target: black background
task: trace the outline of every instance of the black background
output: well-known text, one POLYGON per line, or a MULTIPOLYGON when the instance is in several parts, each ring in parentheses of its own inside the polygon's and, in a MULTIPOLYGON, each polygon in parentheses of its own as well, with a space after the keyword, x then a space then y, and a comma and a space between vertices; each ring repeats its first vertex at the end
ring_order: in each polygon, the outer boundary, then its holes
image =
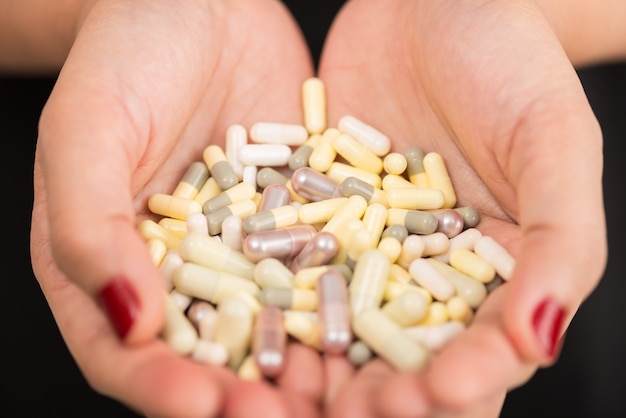
MULTIPOLYGON (((32 171, 39 113, 54 83, 54 77, 32 77, 5 75, 0 77, 0 134, 5 148, 0 152, 3 183, 9 187, 3 199, 1 218, 5 233, 2 303, 2 351, 4 359, 1 410, 10 414, 4 416, 49 417, 137 417, 115 401, 97 394, 88 386, 66 348, 32 271, 29 252, 29 228, 32 203, 32 171)), ((578 70, 579 74, 605 135, 605 164, 604 185, 609 234, 609 260, 605 276, 599 286, 583 304, 570 327, 559 361, 551 368, 540 370, 528 384, 508 395, 501 417, 626 417, 626 339, 624 334, 626 282, 620 260, 625 251, 623 240, 626 230, 625 215, 617 200, 623 200, 624 159, 626 135, 626 64, 606 64, 578 70)), ((315 58, 319 55, 326 30, 340 2, 331 8, 326 5, 320 11, 314 2, 293 2, 288 3, 300 21, 315 58)), ((580 190, 580 198, 585 199, 585 190, 580 190)))

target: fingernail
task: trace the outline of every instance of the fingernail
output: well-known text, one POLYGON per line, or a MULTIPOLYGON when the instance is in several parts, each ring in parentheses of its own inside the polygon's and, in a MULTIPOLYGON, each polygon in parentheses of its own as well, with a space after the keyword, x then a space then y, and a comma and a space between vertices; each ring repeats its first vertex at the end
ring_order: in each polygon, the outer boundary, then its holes
POLYGON ((552 359, 555 354, 557 346, 559 340, 562 323, 564 319, 565 311, 561 305, 550 298, 547 298, 540 303, 535 310, 532 320, 532 324, 538 341, 545 354, 552 359))
POLYGON ((114 327, 120 338, 124 338, 133 324, 139 312, 139 302, 136 293, 127 280, 120 278, 116 278, 109 282, 109 284, 103 288, 99 294, 100 299, 114 327))

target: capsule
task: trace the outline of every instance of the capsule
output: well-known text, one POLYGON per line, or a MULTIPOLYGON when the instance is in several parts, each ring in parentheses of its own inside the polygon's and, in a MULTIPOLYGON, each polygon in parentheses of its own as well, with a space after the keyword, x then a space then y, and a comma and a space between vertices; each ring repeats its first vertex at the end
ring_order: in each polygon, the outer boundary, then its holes
POLYGON ((385 254, 375 249, 371 249, 363 253, 356 263, 349 286, 349 292, 351 312, 353 317, 357 317, 360 313, 369 308, 374 307, 379 307, 382 301, 386 282, 389 274, 390 262, 385 254))
POLYGON ((401 175, 387 174, 382 180, 381 186, 384 191, 387 191, 396 188, 411 188, 416 187, 409 181, 401 175))
POLYGON ((386 225, 387 212, 387 208, 383 205, 379 203, 373 203, 368 206, 365 211, 363 217, 363 222, 364 226, 371 234, 373 245, 377 245, 381 237, 383 231, 386 225))
POLYGON ((238 202, 245 200, 253 199, 256 191, 255 187, 249 183, 241 182, 206 201, 202 207, 202 213, 207 214, 214 212, 219 209, 238 202))
POLYGON ((254 272, 254 281, 262 288, 272 287, 275 288, 293 288, 294 274, 286 267, 282 261, 274 258, 266 258, 261 260, 256 264, 254 272))
POLYGON ((328 270, 320 275, 318 280, 317 287, 319 306, 318 310, 319 316, 322 339, 322 344, 324 351, 333 354, 341 354, 345 353, 352 340, 351 322, 349 304, 345 278, 340 272, 333 270, 328 270))
POLYGON ((248 141, 246 128, 239 124, 233 124, 227 128, 225 142, 225 156, 239 180, 243 180, 243 165, 239 160, 237 154, 240 147, 248 143, 248 141))
POLYGON ((326 172, 336 157, 336 152, 332 144, 333 144, 334 138, 340 134, 339 130, 335 128, 329 128, 325 129, 319 142, 309 157, 309 167, 321 173, 326 172))
POLYGON ((391 147, 391 143, 388 137, 381 132, 352 115, 345 115, 339 119, 338 124, 339 130, 350 135, 378 156, 383 156, 389 153, 391 147))
POLYGON ((383 168, 386 173, 396 175, 402 175, 406 171, 408 163, 406 158, 403 154, 396 152, 392 152, 384 156, 383 161, 383 168))
POLYGON ((208 235, 196 233, 189 233, 181 241, 179 252, 181 256, 184 260, 205 266, 215 270, 222 271, 251 280, 253 280, 255 265, 245 255, 223 243, 208 235))
POLYGON ((394 224, 386 227, 383 232, 381 238, 392 237, 396 239, 401 243, 407 238, 409 234, 407 228, 403 225, 398 224, 394 224))
POLYGON ((242 246, 242 251, 246 258, 253 263, 265 258, 271 257, 283 260, 296 256, 315 235, 317 231, 313 226, 307 225, 295 225, 281 229, 257 232, 251 233, 245 237, 242 246))
POLYGON ((370 231, 364 227, 361 227, 352 232, 347 249, 345 263, 349 268, 354 269, 355 266, 360 257, 367 251, 375 248, 377 241, 373 237, 370 231))
POLYGON ((407 174, 410 182, 416 186, 423 188, 429 188, 428 178, 424 169, 423 161, 425 153, 421 147, 414 146, 407 149, 404 153, 404 155, 407 161, 407 174))
POLYGON ((214 303, 219 304, 227 297, 238 294, 240 292, 246 292, 257 296, 260 292, 260 288, 256 283, 246 278, 227 273, 189 262, 186 262, 176 269, 173 274, 172 281, 177 290, 187 295, 214 303))
POLYGON ((168 250, 178 250, 180 246, 181 240, 173 233, 152 220, 147 219, 140 222, 138 226, 138 231, 143 238, 147 240, 154 239, 158 239, 164 242, 168 250))
POLYGON ((319 298, 316 290, 292 288, 267 287, 261 290, 260 299, 264 306, 273 306, 285 310, 308 311, 312 312, 317 310, 319 305, 319 298))
POLYGON ((463 218, 460 213, 453 209, 443 209, 439 210, 435 210, 429 211, 438 219, 437 231, 445 234, 448 238, 452 238, 462 232, 464 228, 464 222, 463 218))
POLYGON ((208 235, 208 222, 205 215, 201 213, 195 213, 189 215, 186 220, 185 227, 185 234, 192 232, 202 233, 203 234, 208 235))
POLYGON ((228 366, 232 369, 237 370, 248 353, 249 347, 251 343, 254 321, 254 314, 250 307, 243 301, 234 295, 223 300, 219 305, 217 309, 218 313, 218 318, 215 338, 217 342, 222 344, 227 348, 229 355, 228 366))
POLYGON ((302 249, 293 259, 289 264, 289 269, 295 273, 302 268, 324 265, 331 261, 339 251, 339 241, 332 233, 321 231, 313 236, 305 245, 302 249))
POLYGON ((319 201, 337 197, 341 197, 340 185, 332 180, 324 174, 316 171, 309 167, 302 167, 294 172, 291 177, 291 184, 295 191, 300 195, 311 201, 319 201))
POLYGON ((424 241, 420 235, 411 234, 402 243, 400 255, 399 255, 397 260, 397 264, 406 269, 408 269, 409 265, 415 260, 423 256, 425 245, 424 241))
POLYGON ((441 190, 444 195, 444 203, 443 208, 453 208, 456 204, 457 199, 455 191, 444 161, 441 155, 435 152, 429 152, 424 157, 423 161, 424 169, 427 175, 429 186, 432 188, 441 190))
POLYGON ((387 202, 389 207, 396 208, 420 210, 438 209, 442 207, 444 203, 444 197, 441 191, 437 189, 432 189, 420 188, 413 186, 408 187, 394 187, 386 191, 387 202))
POLYGON ((512 276, 516 264, 515 260, 504 247, 491 237, 487 236, 482 236, 474 243, 474 251, 493 266, 500 277, 505 280, 509 280, 512 276))
POLYGON ((424 211, 407 209, 393 208, 389 208, 387 212, 387 226, 398 224, 406 227, 409 232, 410 233, 423 235, 430 234, 436 231, 438 226, 438 219, 431 213, 424 211))
POLYGON ((424 249, 421 257, 435 256, 444 253, 449 250, 450 244, 450 238, 442 232, 435 232, 431 234, 420 235, 420 237, 424 243, 424 249))
POLYGON ((215 366, 227 366, 229 356, 228 349, 223 344, 212 341, 200 339, 191 355, 191 359, 199 363, 215 366))
POLYGON ((248 234, 256 232, 271 230, 275 230, 296 224, 299 220, 298 213, 298 209, 291 205, 286 205, 279 207, 262 211, 252 214, 246 217, 243 222, 243 230, 248 234))
POLYGON ((222 233, 222 224, 224 220, 230 216, 237 216, 243 219, 256 213, 257 206, 253 199, 245 199, 220 208, 211 212, 206 215, 208 226, 209 234, 213 236, 222 233))
POLYGON ((269 185, 263 189, 258 207, 258 212, 259 212, 291 204, 291 191, 283 184, 276 183, 269 185))
POLYGON ((298 208, 298 218, 301 223, 308 224, 326 223, 334 216, 337 211, 348 199, 345 197, 337 197, 324 200, 306 203, 302 205, 298 208))
POLYGON ((193 162, 188 168, 171 195, 187 199, 192 199, 196 196, 200 189, 209 177, 209 172, 208 168, 204 162, 200 161, 197 162, 193 162))
POLYGON ((460 248, 453 251, 450 255, 449 262, 452 267, 483 283, 487 283, 491 281, 495 278, 496 274, 495 268, 492 265, 479 255, 472 251, 460 248))
POLYGON ((184 263, 184 261, 180 255, 178 251, 172 250, 168 250, 164 256, 159 266, 159 273, 163 281, 165 291, 169 291, 173 289, 172 279, 174 270, 184 263))
POLYGON ((187 232, 187 223, 190 217, 195 217, 197 216, 204 217, 204 215, 200 213, 193 213, 187 217, 187 220, 184 220, 166 217, 162 218, 158 221, 158 224, 172 233, 177 237, 182 238, 187 232))
POLYGON ((212 341, 214 340, 217 321, 217 311, 214 305, 206 301, 198 299, 194 299, 189 307, 187 311, 187 317, 198 331, 200 339, 212 341))
POLYGON ((418 258, 411 262, 408 270, 413 280, 419 285, 429 291, 436 300, 445 301, 456 295, 456 287, 443 274, 424 258, 418 258))
POLYGON ((176 196, 159 193, 154 193, 148 200, 148 208, 152 213, 172 218, 185 220, 189 214, 194 213, 202 212, 202 207, 197 201, 176 196))
POLYGON ((301 88, 304 125, 310 134, 320 134, 326 129, 327 121, 326 113, 327 115, 326 91, 324 83, 320 78, 314 77, 310 77, 304 81, 301 88))
POLYGON ((334 270, 338 272, 343 276, 346 283, 349 283, 352 276, 352 270, 345 264, 326 264, 328 265, 310 267, 301 269, 293 276, 293 286, 302 289, 312 289, 316 288, 319 276, 329 270, 334 270))
POLYGON ((202 206, 206 201, 222 192, 217 182, 214 177, 209 177, 200 189, 197 195, 192 199, 197 202, 202 206))
POLYGON ((368 204, 378 203, 388 207, 386 192, 356 177, 350 176, 341 181, 340 190, 343 196, 348 197, 355 195, 359 195, 366 199, 368 204))
POLYGON ((483 302, 487 295, 487 291, 485 285, 450 266, 437 260, 430 258, 425 259, 441 272, 454 286, 456 290, 456 295, 464 299, 472 308, 476 308, 483 302))
POLYGON ((334 138, 333 145, 337 154, 344 158, 348 163, 357 168, 379 174, 383 171, 383 160, 367 147, 348 134, 343 133, 334 138))
POLYGON ((304 126, 297 124, 280 123, 270 122, 257 122, 252 125, 249 132, 251 141, 261 144, 278 144, 290 146, 298 146, 303 144, 308 138, 309 134, 307 130, 304 126))
POLYGON ((318 316, 316 312, 285 310, 283 312, 284 321, 283 321, 286 333, 301 343, 318 351, 322 351, 321 335, 318 316))
POLYGON ((374 354, 373 352, 366 344, 359 340, 355 340, 349 345, 347 352, 347 357, 350 362, 353 366, 358 367, 366 364, 369 360, 373 358, 374 354))
POLYGON ((292 150, 288 145, 280 144, 246 144, 239 147, 237 154, 238 161, 245 166, 279 166, 277 167, 286 166, 292 154, 292 150))
POLYGON ((239 178, 230 164, 223 150, 218 145, 208 145, 203 152, 203 159, 209 169, 212 179, 213 177, 222 191, 229 189, 239 183, 239 178))
POLYGON ((413 326, 420 322, 427 315, 429 302, 421 293, 415 292, 405 292, 396 298, 383 304, 381 311, 396 323, 402 327, 413 326))
POLYGON ((464 227, 465 229, 469 228, 473 228, 479 223, 480 219, 480 215, 476 208, 469 206, 465 206, 461 207, 457 207, 453 209, 458 212, 462 216, 464 223, 464 227))
POLYGON ((380 251, 384 253, 389 259, 391 264, 396 263, 399 258, 402 251, 402 243, 394 237, 389 236, 384 238, 381 238, 376 248, 380 251))
POLYGON ((364 198, 358 195, 354 195, 346 199, 348 200, 339 206, 331 219, 322 227, 321 231, 336 233, 341 230, 345 222, 351 219, 360 219, 363 215, 368 205, 364 198))
POLYGON ((242 219, 238 216, 234 215, 230 215, 225 218, 222 222, 221 227, 221 238, 223 243, 234 250, 241 250, 243 238, 243 223, 242 219))
POLYGON ((474 228, 468 228, 456 236, 448 240, 448 249, 445 251, 435 255, 432 257, 438 260, 449 264, 449 257, 452 251, 458 248, 464 248, 468 250, 473 250, 475 243, 482 235, 482 234, 478 229, 474 228))
POLYGON ((340 184, 348 177, 355 177, 377 188, 381 188, 382 184, 382 178, 376 173, 361 169, 339 161, 333 161, 325 173, 329 178, 339 184, 340 184))
POLYGON ((290 190, 291 194, 292 201, 296 202, 305 203, 309 200, 302 196, 295 191, 292 185, 291 179, 278 171, 272 167, 264 167, 257 171, 256 182, 258 186, 262 189, 272 184, 283 184, 290 190))
POLYGON ((162 332, 162 336, 169 346, 177 353, 184 356, 191 354, 195 348, 199 340, 197 332, 182 310, 174 303, 167 293, 164 294, 165 302, 165 319, 162 332))
POLYGON ((254 322, 252 346, 252 352, 256 363, 263 376, 272 378, 278 376, 284 368, 285 364, 285 355, 287 340, 287 335, 283 323, 283 318, 282 311, 275 307, 265 305, 257 315, 254 322))
POLYGON ((368 308, 357 315, 353 320, 353 330, 354 334, 383 359, 387 361, 399 371, 417 371, 422 369, 426 364, 429 358, 429 351, 411 339, 407 333, 397 324, 383 313, 377 308, 368 308))
POLYGON ((157 238, 147 240, 147 245, 150 256, 155 266, 159 266, 168 250, 165 243, 161 240, 157 238))

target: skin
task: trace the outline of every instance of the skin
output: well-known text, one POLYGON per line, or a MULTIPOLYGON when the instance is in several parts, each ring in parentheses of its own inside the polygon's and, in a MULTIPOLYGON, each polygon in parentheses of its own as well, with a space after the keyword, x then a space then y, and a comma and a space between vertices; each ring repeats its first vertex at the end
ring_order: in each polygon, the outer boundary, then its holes
MULTIPOLYGON (((152 417, 258 416, 260 410, 269 416, 392 417, 414 416, 471 417, 497 416, 507 390, 524 383, 537 369, 553 362, 538 343, 531 325, 532 311, 547 296, 566 308, 562 333, 578 307, 598 283, 606 261, 606 234, 601 192, 602 136, 571 63, 626 56, 625 46, 584 35, 584 45, 608 48, 592 55, 570 36, 574 26, 584 34, 598 33, 580 24, 596 2, 583 1, 571 8, 567 2, 352 0, 342 9, 329 34, 318 73, 327 85, 330 127, 349 112, 389 135, 398 151, 412 143, 442 154, 456 188, 459 205, 474 205, 481 213, 480 230, 505 245, 518 261, 513 279, 493 293, 478 311, 472 327, 434 357, 423 373, 397 373, 380 359, 356 371, 341 357, 323 355, 300 345, 290 346, 286 372, 274 384, 240 381, 228 370, 197 365, 175 354, 158 338, 163 310, 159 277, 135 225, 149 217, 145 202, 152 193, 172 190, 190 163, 198 159, 208 143, 223 145, 224 130, 235 122, 248 127, 259 120, 301 123, 299 90, 303 79, 314 74, 307 47, 292 18, 278 1, 263 0, 171 2, 165 1, 59 1, 56 14, 17 13, 10 25, 26 27, 10 49, 0 40, 2 51, 26 51, 26 56, 1 62, 9 69, 63 68, 41 118, 36 157, 31 248, 34 271, 68 347, 92 388, 152 417), (95 295, 114 277, 125 277, 137 291, 142 310, 123 342, 115 334, 95 295), (41 48, 52 56, 33 53, 41 48)), ((606 6, 623 7, 614 0, 606 6)))

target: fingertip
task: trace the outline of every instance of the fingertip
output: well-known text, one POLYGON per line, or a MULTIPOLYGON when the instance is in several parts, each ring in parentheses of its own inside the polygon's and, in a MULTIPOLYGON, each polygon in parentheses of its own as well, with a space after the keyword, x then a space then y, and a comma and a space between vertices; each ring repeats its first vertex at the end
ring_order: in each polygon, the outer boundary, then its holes
POLYGON ((391 379, 382 387, 375 404, 376 409, 381 417, 390 418, 416 418, 432 416, 432 409, 424 386, 420 376, 412 373, 401 373, 391 379))

